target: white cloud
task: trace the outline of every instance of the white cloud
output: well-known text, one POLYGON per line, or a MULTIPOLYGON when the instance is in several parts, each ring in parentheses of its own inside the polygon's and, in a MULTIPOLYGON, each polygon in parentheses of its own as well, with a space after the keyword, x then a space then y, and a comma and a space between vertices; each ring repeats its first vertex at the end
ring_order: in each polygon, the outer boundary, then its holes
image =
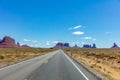
POLYGON ((77 29, 82 27, 82 25, 80 25, 67 29, 70 30, 77 29))
POLYGON ((32 42, 37 43, 39 41, 35 40, 25 39, 22 40, 25 42, 32 42))
POLYGON ((84 37, 81 39, 90 40, 96 41, 96 39, 91 37, 84 37))
POLYGON ((73 46, 75 43, 76 42, 72 42, 73 46))
POLYGON ((31 45, 28 46, 34 47, 35 46, 31 44, 31 45))
POLYGON ((92 39, 92 37, 84 37, 84 39, 92 39))
POLYGON ((41 47, 37 44, 31 44, 28 46, 35 47, 41 47))
POLYGON ((46 43, 47 46, 51 45, 49 44, 51 43, 46 43))
POLYGON ((51 43, 55 44, 59 42, 60 41, 54 41, 51 43))
POLYGON ((78 31, 71 33, 75 35, 80 35, 84 34, 84 32, 78 31))
POLYGON ((32 47, 40 47, 41 43, 38 42, 40 41, 35 40, 25 39, 27 38, 23 39, 24 42, 28 42, 27 46, 28 45, 32 47))
POLYGON ((83 26, 79 25, 77 26, 76 26, 72 29, 77 29, 83 26))
POLYGON ((23 39, 23 41, 28 42, 32 41, 28 39, 23 39))
POLYGON ((77 41, 75 42, 70 43, 73 45, 78 44, 79 44, 81 43, 77 41))
POLYGON ((85 42, 80 43, 83 44, 85 44, 85 42))
POLYGON ((50 45, 50 41, 46 41, 46 45, 49 46, 50 45))

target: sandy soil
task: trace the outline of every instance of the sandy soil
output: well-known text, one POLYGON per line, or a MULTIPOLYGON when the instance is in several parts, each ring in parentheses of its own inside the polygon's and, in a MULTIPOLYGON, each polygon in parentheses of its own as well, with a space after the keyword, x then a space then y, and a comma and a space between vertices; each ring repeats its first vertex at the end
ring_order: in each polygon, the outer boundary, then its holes
POLYGON ((110 80, 120 80, 120 49, 74 49, 70 50, 69 49, 65 50, 67 54, 71 56, 78 61, 82 62, 83 63, 91 68, 95 69, 95 70, 105 76, 110 80))
POLYGON ((55 49, 39 49, 31 48, 29 49, 0 49, 0 68, 10 65, 23 61, 37 56, 43 55, 49 52, 55 51, 55 49))

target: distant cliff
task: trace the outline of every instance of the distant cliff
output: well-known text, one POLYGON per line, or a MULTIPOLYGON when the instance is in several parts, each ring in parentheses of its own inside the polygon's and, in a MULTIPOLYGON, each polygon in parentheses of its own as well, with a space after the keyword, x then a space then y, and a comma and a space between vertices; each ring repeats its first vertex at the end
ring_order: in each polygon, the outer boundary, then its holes
POLYGON ((60 42, 58 43, 53 47, 56 48, 70 48, 70 47, 69 43, 64 43, 60 42))
MULTIPOLYGON (((56 48, 81 48, 76 45, 72 47, 68 44, 70 43, 64 43, 60 42, 58 43, 53 47, 56 48)), ((91 45, 87 44, 84 44, 82 48, 97 48, 96 45, 96 44, 91 45)))
POLYGON ((17 43, 14 42, 16 41, 12 38, 8 36, 6 36, 2 39, 0 39, 0 48, 24 48, 24 46, 21 46, 18 41, 17 43))
POLYGON ((82 48, 97 48, 96 45, 97 44, 90 45, 88 44, 84 44, 82 48))

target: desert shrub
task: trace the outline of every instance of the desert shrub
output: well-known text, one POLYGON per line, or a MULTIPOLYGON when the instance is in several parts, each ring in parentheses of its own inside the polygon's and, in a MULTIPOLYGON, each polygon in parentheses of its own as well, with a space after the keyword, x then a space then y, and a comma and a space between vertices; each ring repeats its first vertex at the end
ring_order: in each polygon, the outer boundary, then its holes
POLYGON ((4 59, 5 57, 6 56, 0 55, 0 59, 4 59))
POLYGON ((116 57, 110 56, 109 55, 109 59, 116 59, 116 57))

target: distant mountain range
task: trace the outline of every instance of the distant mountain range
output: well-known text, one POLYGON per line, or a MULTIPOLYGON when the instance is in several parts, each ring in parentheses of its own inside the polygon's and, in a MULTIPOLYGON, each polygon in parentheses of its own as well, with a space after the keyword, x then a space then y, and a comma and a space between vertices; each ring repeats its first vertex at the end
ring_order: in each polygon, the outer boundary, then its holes
POLYGON ((25 45, 20 45, 18 41, 17 44, 14 39, 8 36, 6 36, 2 39, 0 39, 0 48, 31 48, 29 46, 25 45))
MULTIPOLYGON (((60 42, 58 43, 53 47, 56 48, 81 48, 76 45, 72 47, 68 44, 70 43, 64 43, 60 42)), ((96 44, 91 45, 87 44, 84 44, 82 48, 96 48, 96 44)))
MULTIPOLYGON (((91 44, 93 45, 88 44, 84 44, 83 47, 79 47, 76 45, 72 47, 68 44, 70 43, 64 43, 60 42, 56 44, 53 48, 97 48, 96 45, 97 44, 91 44)), ((120 48, 115 42, 111 48, 120 48)))
MULTIPOLYGON (((14 39, 9 36, 6 36, 2 39, 0 39, 0 48, 32 48, 30 46, 26 45, 20 45, 18 41, 17 44, 14 39)), ((93 45, 88 44, 84 44, 83 47, 79 47, 76 45, 72 47, 71 47, 69 43, 65 43, 59 42, 52 48, 97 48, 96 45, 97 44, 91 44, 93 45)), ((115 42, 111 48, 120 48, 115 42)))

